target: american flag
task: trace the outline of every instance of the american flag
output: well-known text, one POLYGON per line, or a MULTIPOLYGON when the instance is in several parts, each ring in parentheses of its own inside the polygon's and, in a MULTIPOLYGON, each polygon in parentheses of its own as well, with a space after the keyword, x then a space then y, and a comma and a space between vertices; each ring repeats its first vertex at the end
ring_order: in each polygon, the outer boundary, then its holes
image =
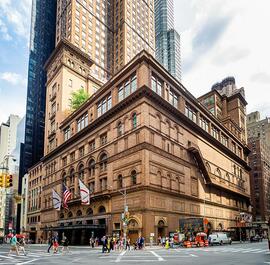
POLYGON ((71 199, 71 195, 72 195, 68 188, 63 184, 63 206, 65 209, 69 209, 68 208, 67 202, 71 199))

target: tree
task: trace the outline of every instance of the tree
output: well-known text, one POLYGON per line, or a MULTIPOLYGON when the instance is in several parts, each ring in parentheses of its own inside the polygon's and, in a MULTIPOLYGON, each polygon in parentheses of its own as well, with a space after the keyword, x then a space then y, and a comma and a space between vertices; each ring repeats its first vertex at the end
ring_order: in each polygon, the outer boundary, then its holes
POLYGON ((83 88, 76 91, 73 91, 71 94, 70 103, 70 107, 72 111, 74 111, 78 109, 90 96, 83 88))

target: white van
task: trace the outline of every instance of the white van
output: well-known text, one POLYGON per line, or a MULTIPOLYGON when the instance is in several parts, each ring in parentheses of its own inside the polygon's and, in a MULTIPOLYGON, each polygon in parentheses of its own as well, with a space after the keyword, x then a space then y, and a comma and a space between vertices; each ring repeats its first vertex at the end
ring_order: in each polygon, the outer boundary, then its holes
POLYGON ((213 246, 215 244, 220 244, 218 245, 227 244, 232 244, 232 242, 231 238, 226 235, 228 234, 222 233, 217 233, 209 235, 208 241, 209 239, 209 244, 213 246))

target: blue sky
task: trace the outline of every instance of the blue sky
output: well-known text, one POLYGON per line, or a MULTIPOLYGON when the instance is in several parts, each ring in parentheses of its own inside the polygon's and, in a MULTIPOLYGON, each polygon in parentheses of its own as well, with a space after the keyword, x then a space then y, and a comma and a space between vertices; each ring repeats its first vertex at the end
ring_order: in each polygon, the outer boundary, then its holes
POLYGON ((25 112, 26 94, 27 86, 27 79, 28 59, 29 51, 28 47, 29 39, 30 19, 31 13, 31 0, 1 0, 0 3, 0 122, 5 122, 9 114, 18 114, 22 117, 25 112))
MULTIPOLYGON (((175 27, 181 35, 182 82, 187 89, 197 97, 209 91, 212 85, 228 76, 234 76, 238 87, 244 87, 246 91, 246 98, 248 102, 248 112, 259 109, 262 113, 261 117, 270 116, 270 38, 269 32, 270 18, 269 14, 270 6, 270 0, 249 1, 245 0, 175 0, 175 27)), ((23 116, 25 112, 28 59, 29 52, 28 48, 31 10, 31 0, 0 0, 0 123, 6 121, 10 113, 23 116)))

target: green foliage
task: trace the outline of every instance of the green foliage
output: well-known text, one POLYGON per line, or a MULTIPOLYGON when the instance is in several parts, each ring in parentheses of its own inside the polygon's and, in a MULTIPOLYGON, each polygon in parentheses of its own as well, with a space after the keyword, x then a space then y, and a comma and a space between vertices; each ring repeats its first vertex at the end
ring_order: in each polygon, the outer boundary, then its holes
POLYGON ((80 89, 76 91, 73 91, 71 94, 70 103, 70 107, 72 111, 74 111, 78 109, 89 97, 90 96, 84 89, 80 89))

